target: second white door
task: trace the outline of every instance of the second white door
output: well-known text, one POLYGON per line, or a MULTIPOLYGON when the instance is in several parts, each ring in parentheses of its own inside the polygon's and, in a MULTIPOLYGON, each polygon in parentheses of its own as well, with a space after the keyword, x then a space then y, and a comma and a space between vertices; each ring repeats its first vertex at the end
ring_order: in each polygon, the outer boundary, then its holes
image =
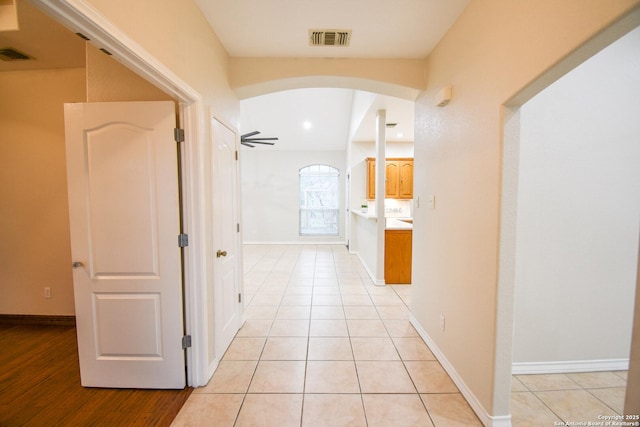
POLYGON ((238 170, 236 133, 213 117, 211 123, 211 137, 213 200, 214 229, 213 242, 214 257, 213 264, 214 275, 215 345, 216 356, 220 359, 240 327, 242 311, 240 280, 241 251, 239 237, 238 170))

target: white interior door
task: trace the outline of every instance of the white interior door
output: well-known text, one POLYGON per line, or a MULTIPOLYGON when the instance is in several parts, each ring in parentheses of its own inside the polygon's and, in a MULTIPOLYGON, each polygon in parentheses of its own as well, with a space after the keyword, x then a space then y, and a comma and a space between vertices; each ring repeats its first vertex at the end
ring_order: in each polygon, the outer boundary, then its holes
POLYGON ((214 214, 214 231, 213 242, 215 254, 214 264, 215 349, 218 357, 222 356, 237 332, 241 324, 240 281, 239 273, 240 269, 240 247, 238 227, 239 222, 238 195, 238 163, 236 159, 237 142, 236 133, 214 118, 211 122, 211 147, 213 159, 212 163, 213 167, 212 176, 214 196, 212 210, 214 214))
POLYGON ((179 223, 177 152, 173 134, 175 126, 175 104, 170 102, 97 103, 65 104, 65 116, 68 183, 76 317, 81 380, 83 386, 95 387, 146 388, 183 388, 185 384, 185 364, 182 343, 183 330, 180 250, 178 245, 179 223))

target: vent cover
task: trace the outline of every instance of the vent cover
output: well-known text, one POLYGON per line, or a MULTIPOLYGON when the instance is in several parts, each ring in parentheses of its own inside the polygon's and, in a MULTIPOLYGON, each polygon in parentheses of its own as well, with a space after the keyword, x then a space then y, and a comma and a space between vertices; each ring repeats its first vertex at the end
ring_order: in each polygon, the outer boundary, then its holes
POLYGON ((351 30, 339 30, 317 29, 309 29, 309 42, 310 46, 341 46, 345 47, 349 45, 351 37, 351 30))
POLYGON ((0 60, 5 61, 11 61, 28 60, 33 58, 25 54, 14 49, 9 47, 10 48, 0 48, 0 60))

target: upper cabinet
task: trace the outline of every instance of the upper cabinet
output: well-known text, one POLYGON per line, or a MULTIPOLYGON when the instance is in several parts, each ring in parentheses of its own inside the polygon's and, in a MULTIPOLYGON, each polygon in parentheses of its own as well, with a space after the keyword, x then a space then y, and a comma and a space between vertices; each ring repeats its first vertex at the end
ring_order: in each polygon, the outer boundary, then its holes
POLYGON ((406 159, 398 161, 399 173, 400 178, 398 188, 398 198, 403 199, 413 199, 413 176, 414 164, 413 159, 406 159))
MULTIPOLYGON (((413 199, 413 159, 409 158, 387 158, 386 164, 385 198, 406 199, 413 199)), ((367 199, 375 199, 375 158, 367 158, 367 199)))
POLYGON ((367 200, 371 200, 375 199, 375 158, 366 158, 367 166, 367 175, 366 183, 367 200))

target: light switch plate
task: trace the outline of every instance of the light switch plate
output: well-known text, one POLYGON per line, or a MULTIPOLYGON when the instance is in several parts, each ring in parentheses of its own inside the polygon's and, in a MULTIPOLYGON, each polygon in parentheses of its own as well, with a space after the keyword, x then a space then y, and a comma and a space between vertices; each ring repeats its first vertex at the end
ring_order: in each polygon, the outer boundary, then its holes
POLYGON ((427 205, 429 209, 435 209, 435 195, 429 195, 428 198, 427 205))

